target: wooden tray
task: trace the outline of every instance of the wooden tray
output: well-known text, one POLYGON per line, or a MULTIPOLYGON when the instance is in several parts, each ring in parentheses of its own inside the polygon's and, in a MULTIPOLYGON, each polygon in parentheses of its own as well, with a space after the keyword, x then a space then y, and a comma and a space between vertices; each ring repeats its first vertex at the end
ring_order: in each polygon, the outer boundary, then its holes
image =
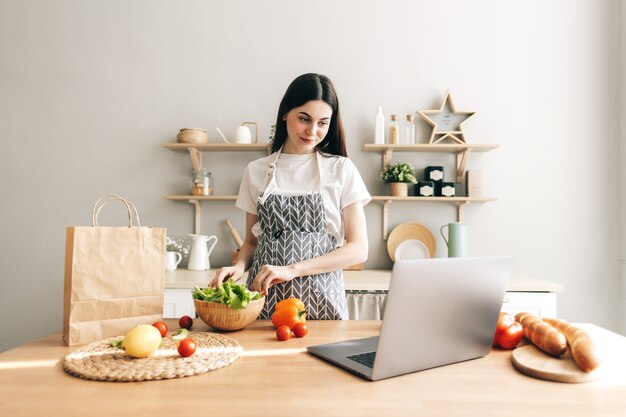
POLYGON ((68 373, 84 379, 103 381, 119 381, 124 382, 166 379, 184 377, 199 374, 225 366, 239 358, 243 349, 233 338, 217 333, 191 332, 190 335, 197 344, 197 350, 191 357, 183 358, 177 352, 177 343, 170 335, 162 339, 162 346, 146 358, 133 358, 127 355, 123 349, 112 347, 111 342, 124 337, 111 338, 92 343, 65 356, 63 366, 68 373))
POLYGON ((512 353, 512 363, 521 372, 534 377, 541 379, 559 382, 572 383, 578 383, 594 381, 603 377, 603 366, 591 372, 584 372, 576 365, 571 356, 569 348, 565 354, 559 358, 548 355, 533 345, 530 344, 516 349, 512 353))
POLYGON ((574 324, 590 333, 602 355, 602 363, 597 369, 591 372, 583 372, 573 361, 569 348, 562 357, 556 358, 545 353, 531 344, 516 348, 512 353, 511 358, 513 364, 520 372, 536 378, 552 381, 570 383, 581 383, 599 380, 606 384, 618 383, 623 384, 626 373, 626 339, 620 335, 590 324, 574 324))

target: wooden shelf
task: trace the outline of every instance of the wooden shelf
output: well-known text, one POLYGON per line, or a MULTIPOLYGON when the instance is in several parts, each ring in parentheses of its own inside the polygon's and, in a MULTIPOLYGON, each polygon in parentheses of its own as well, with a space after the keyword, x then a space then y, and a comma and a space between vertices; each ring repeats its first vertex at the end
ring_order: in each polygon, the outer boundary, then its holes
POLYGON ((485 197, 429 197, 409 196, 405 197, 383 196, 372 196, 372 201, 387 201, 391 202, 394 201, 417 202, 442 202, 446 203, 453 202, 463 203, 478 202, 484 202, 497 201, 497 198, 485 197))
POLYGON ((163 143, 162 146, 171 150, 186 151, 192 148, 201 151, 256 151, 254 150, 263 151, 269 151, 272 144, 266 143, 240 144, 214 143, 202 144, 172 143, 163 143))
MULTIPOLYGON (((459 143, 447 144, 439 143, 435 144, 364 144, 363 149, 365 151, 382 153, 382 169, 384 170, 387 165, 391 164, 392 160, 393 152, 439 152, 456 154, 456 182, 459 183, 463 182, 468 157, 471 152, 486 152, 498 148, 498 144, 457 144, 459 143)), ((486 202, 495 201, 498 199, 486 197, 423 197, 413 196, 403 197, 381 196, 372 196, 372 201, 383 202, 383 215, 382 230, 383 240, 387 240, 388 236, 388 207, 391 202, 436 202, 457 204, 457 222, 463 222, 463 212, 465 205, 474 202, 486 202)))
POLYGON ((437 202, 449 204, 450 203, 457 204, 457 222, 463 222, 463 213, 465 205, 474 202, 482 203, 487 202, 497 201, 497 198, 485 197, 429 197, 409 196, 405 197, 383 196, 372 196, 372 201, 383 203, 383 213, 382 232, 383 240, 387 240, 388 236, 388 205, 393 202, 437 202))
POLYGON ((486 152, 497 148, 500 145, 494 144, 442 144, 416 144, 412 145, 404 144, 364 144, 363 150, 366 151, 382 153, 382 171, 387 165, 391 164, 393 152, 441 152, 456 153, 457 171, 456 182, 462 182, 464 177, 466 165, 470 152, 486 152))
POLYGON ((486 152, 497 148, 500 145, 494 144, 410 144, 364 144, 364 151, 378 152, 385 151, 425 152, 461 152, 465 151, 480 152, 486 152))
POLYGON ((193 201, 191 200, 198 201, 236 201, 237 197, 236 195, 214 195, 204 196, 182 195, 166 195, 162 197, 167 200, 178 201, 193 201))
MULTIPOLYGON (((162 144, 162 147, 175 151, 188 151, 190 156, 193 170, 197 171, 202 168, 202 152, 240 152, 263 151, 269 154, 271 151, 271 143, 256 143, 246 144, 224 143, 191 144, 185 143, 167 142, 162 144)), ((181 195, 164 195, 163 199, 174 201, 187 201, 195 206, 195 233, 200 235, 201 215, 200 202, 205 201, 236 201, 237 196, 233 195, 217 195, 203 196, 181 195)))

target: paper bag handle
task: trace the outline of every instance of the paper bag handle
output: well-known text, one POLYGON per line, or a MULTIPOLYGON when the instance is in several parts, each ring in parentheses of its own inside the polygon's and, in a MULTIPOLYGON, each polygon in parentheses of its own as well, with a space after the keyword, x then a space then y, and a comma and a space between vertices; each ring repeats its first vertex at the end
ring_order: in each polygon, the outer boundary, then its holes
POLYGON ((138 227, 141 227, 138 212, 136 208, 133 203, 126 199, 117 195, 113 194, 109 194, 99 198, 94 205, 92 212, 92 227, 98 227, 97 218, 101 209, 110 201, 118 200, 125 204, 127 208, 128 212, 128 227, 132 227, 132 215, 134 211, 137 224, 138 227))

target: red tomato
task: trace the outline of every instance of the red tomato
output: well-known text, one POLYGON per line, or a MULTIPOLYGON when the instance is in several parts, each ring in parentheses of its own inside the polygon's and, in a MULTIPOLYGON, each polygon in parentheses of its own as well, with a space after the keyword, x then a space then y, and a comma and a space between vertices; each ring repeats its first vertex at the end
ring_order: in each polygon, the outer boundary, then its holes
POLYGON ((513 323, 515 322, 514 316, 510 314, 505 312, 501 312, 499 316, 495 333, 492 345, 494 347, 499 347, 498 341, 503 331, 513 323))
POLYGON ((308 326, 304 323, 300 323, 293 324, 292 330, 295 336, 299 338, 304 337, 307 333, 308 335, 308 326))
POLYGON ((523 331, 522 325, 518 322, 514 322, 501 333, 499 340, 499 344, 501 348, 506 349, 512 349, 516 347, 522 339, 523 331))
POLYGON ((197 346, 195 341, 191 338, 186 338, 182 340, 181 340, 178 346, 178 350, 179 354, 183 357, 187 357, 191 356, 195 353, 197 346))
POLYGON ((184 316, 182 316, 179 320, 179 326, 182 328, 189 330, 192 328, 193 323, 193 319, 190 317, 186 315, 184 316))
POLYGON ((158 329, 161 335, 161 337, 165 337, 167 335, 168 329, 168 325, 165 323, 161 321, 159 322, 155 322, 151 325, 158 329))
POLYGON ((499 347, 505 349, 514 349, 520 341, 523 335, 523 329, 520 323, 516 322, 514 316, 508 313, 501 312, 498 321, 492 345, 494 347, 499 347))
POLYGON ((289 326, 283 325, 284 326, 279 326, 276 332, 276 336, 279 341, 285 341, 291 338, 291 330, 289 326))

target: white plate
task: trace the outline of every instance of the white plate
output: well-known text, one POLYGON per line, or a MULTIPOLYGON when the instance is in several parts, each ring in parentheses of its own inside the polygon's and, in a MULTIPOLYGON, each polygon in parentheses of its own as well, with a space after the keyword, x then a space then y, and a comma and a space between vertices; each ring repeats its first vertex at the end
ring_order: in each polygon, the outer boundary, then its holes
POLYGON ((413 239, 407 239, 399 244, 396 249, 394 256, 395 260, 425 259, 430 258, 428 248, 421 241, 413 239))

